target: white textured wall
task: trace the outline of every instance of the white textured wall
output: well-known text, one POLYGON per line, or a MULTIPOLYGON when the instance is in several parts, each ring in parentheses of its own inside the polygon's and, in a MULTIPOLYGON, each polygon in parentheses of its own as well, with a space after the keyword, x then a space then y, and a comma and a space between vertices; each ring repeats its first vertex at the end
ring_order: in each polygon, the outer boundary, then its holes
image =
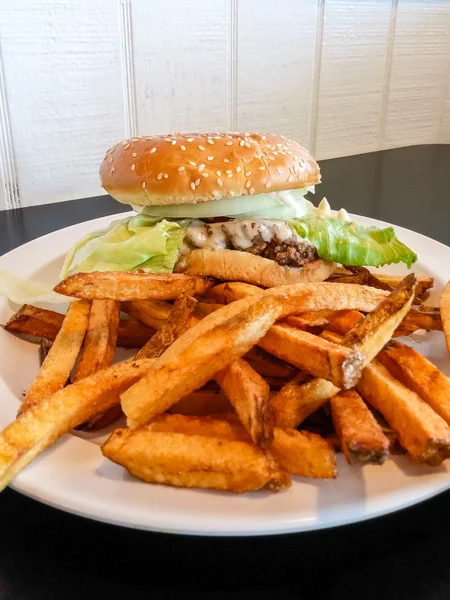
POLYGON ((0 0, 0 209, 61 201, 101 193, 97 173, 105 148, 130 135, 186 130, 260 130, 284 133, 310 148, 319 159, 419 143, 450 143, 450 0, 182 0, 0 0))

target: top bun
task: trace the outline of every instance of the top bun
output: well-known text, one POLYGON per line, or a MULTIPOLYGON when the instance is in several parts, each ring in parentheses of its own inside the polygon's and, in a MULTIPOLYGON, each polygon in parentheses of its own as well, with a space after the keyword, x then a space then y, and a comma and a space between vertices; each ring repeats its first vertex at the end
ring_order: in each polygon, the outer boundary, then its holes
POLYGON ((274 134, 206 133, 183 134, 177 133, 163 136, 140 136, 121 142, 108 150, 100 168, 101 185, 109 194, 122 203, 145 206, 158 205, 192 204, 255 194, 307 187, 320 183, 320 168, 308 151, 295 142, 274 134))

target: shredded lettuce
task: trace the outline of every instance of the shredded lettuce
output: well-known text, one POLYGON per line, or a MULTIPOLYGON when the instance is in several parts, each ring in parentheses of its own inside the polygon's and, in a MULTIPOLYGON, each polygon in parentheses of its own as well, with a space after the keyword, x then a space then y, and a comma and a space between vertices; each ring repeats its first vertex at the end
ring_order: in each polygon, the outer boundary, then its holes
POLYGON ((143 215, 137 216, 113 222, 107 229, 95 232, 86 236, 72 248, 67 256, 60 275, 61 279, 77 272, 110 271, 129 271, 140 268, 155 273, 163 273, 172 272, 184 237, 190 220, 183 220, 171 221, 143 215))
POLYGON ((67 297, 60 295, 53 291, 53 285, 40 282, 33 281, 27 278, 18 276, 6 269, 0 269, 0 295, 4 296, 14 303, 21 304, 33 303, 34 304, 38 303, 61 304, 67 303, 67 297))
POLYGON ((288 221, 294 229, 301 237, 305 238, 315 246, 320 258, 351 266, 369 266, 378 267, 395 263, 403 262, 410 268, 417 259, 417 255, 398 239, 392 227, 381 229, 374 227, 365 228, 358 223, 309 214, 301 218, 288 221))

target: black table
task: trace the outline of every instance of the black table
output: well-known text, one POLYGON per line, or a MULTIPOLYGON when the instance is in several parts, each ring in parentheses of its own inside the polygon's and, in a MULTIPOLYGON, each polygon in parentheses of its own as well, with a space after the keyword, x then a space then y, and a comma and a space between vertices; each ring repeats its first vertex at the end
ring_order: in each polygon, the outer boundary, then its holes
MULTIPOLYGON (((257 597, 342 598, 429 600, 450 598, 450 572, 448 555, 450 516, 450 493, 446 493, 412 508, 367 522, 315 533, 259 538, 199 538, 147 533, 105 525, 70 515, 42 505, 7 489, 0 497, 0 599, 13 599, 132 598, 249 598, 257 597)), ((333 208, 344 206, 350 211, 382 219, 414 229, 450 245, 450 230, 447 217, 450 194, 450 146, 421 146, 325 161, 321 162, 323 182, 316 197, 327 196, 333 208)), ((99 216, 119 212, 122 207, 107 196, 0 213, 0 253, 53 230, 99 216)))

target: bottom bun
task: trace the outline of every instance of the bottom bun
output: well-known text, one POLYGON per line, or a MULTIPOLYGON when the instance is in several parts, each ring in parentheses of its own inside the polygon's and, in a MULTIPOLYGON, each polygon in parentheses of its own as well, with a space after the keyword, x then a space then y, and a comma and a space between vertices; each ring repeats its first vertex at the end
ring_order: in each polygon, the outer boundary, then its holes
POLYGON ((188 256, 183 260, 184 272, 191 275, 211 276, 224 281, 240 281, 268 288, 297 283, 312 283, 325 281, 334 271, 336 267, 335 263, 319 259, 307 263, 304 267, 296 269, 282 266, 272 260, 241 251, 233 250, 207 249, 198 249, 190 252, 188 256))

